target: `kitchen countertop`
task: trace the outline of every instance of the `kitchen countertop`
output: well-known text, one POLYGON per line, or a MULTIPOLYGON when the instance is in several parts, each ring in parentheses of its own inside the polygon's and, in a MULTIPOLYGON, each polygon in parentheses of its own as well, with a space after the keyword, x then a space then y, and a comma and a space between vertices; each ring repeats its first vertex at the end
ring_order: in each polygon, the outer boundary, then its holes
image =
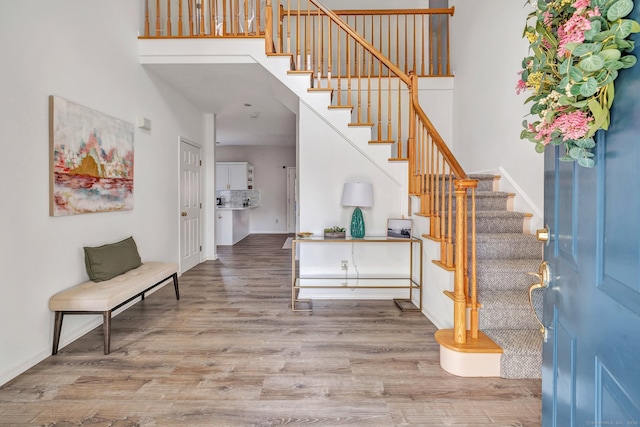
POLYGON ((253 205, 245 207, 239 206, 239 207, 227 205, 223 205, 221 206, 217 206, 217 209, 220 210, 245 210, 255 208, 260 206, 258 205, 253 205))

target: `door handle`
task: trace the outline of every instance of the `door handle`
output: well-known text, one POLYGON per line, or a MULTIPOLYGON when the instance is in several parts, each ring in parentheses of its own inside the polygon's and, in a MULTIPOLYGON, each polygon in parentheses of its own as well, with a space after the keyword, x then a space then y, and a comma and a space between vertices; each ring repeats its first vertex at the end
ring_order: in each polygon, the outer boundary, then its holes
POLYGON ((549 287, 550 273, 549 265, 547 261, 543 261, 540 265, 538 273, 530 272, 527 274, 535 276, 538 278, 539 282, 532 285, 529 288, 528 295, 529 293, 529 303, 532 311, 537 321, 540 325, 540 330, 546 343, 547 335, 547 329, 539 317, 535 310, 532 299, 532 294, 534 290, 547 288, 549 287))
POLYGON ((184 217, 188 216, 187 215, 187 212, 183 211, 182 213, 181 211, 181 216, 184 217))

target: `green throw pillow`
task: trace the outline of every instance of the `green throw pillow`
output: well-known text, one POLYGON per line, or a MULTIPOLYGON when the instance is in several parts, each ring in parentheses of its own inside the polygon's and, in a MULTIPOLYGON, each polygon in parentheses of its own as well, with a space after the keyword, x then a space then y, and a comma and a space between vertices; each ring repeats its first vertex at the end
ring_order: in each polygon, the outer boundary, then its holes
POLYGON ((132 269, 139 267, 142 263, 133 236, 116 243, 103 245, 98 247, 84 247, 86 269, 91 281, 98 282, 108 280, 132 269))

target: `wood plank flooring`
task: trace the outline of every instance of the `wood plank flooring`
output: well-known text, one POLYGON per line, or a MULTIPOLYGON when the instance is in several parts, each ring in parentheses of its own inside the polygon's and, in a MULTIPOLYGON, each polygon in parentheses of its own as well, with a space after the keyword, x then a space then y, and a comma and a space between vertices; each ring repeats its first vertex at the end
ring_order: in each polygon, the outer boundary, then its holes
POLYGON ((281 249, 287 235, 252 235, 232 247, 219 247, 219 260, 205 262, 180 277, 181 300, 176 302, 172 286, 166 286, 112 319, 112 354, 103 355, 101 326, 0 388, 0 426, 274 426, 297 425, 330 426, 537 426, 541 425, 540 380, 506 380, 498 378, 459 378, 444 372, 439 365, 439 350, 434 338, 435 328, 421 313, 401 312, 392 301, 314 301, 312 313, 293 313, 290 309, 290 250, 281 249))

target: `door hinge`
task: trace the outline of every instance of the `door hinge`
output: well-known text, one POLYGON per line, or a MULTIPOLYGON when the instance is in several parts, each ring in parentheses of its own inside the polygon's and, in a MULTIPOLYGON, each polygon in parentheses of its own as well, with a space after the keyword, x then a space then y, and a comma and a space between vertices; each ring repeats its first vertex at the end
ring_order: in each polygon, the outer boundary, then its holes
POLYGON ((202 160, 199 160, 199 166, 202 166, 202 160))
POLYGON ((202 203, 199 204, 200 209, 202 209, 202 203))
POLYGON ((202 246, 199 246, 199 251, 202 251, 202 246))

